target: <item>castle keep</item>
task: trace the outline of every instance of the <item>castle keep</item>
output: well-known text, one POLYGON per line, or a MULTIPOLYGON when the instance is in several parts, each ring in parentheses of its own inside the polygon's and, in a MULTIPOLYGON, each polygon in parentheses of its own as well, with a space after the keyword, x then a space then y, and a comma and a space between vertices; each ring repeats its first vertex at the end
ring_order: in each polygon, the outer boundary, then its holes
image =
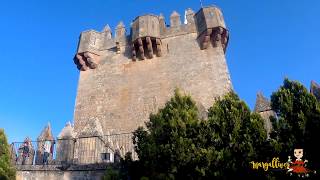
MULTIPOLYGON (((85 31, 81 33, 74 61, 80 72, 74 115, 74 125, 67 123, 56 139, 52 135, 50 123, 43 129, 36 142, 27 137, 23 142, 11 143, 10 150, 12 164, 16 164, 17 172, 17 179, 88 179, 92 180, 101 179, 107 166, 111 165, 110 162, 119 162, 126 152, 133 152, 132 159, 137 159, 132 142, 132 132, 149 119, 150 113, 155 113, 172 97, 174 90, 178 88, 191 96, 196 101, 200 114, 204 119, 207 115, 207 110, 212 104, 216 97, 220 97, 232 90, 232 86, 225 57, 225 54, 229 39, 229 34, 220 9, 214 6, 202 7, 196 14, 190 9, 185 10, 185 18, 182 24, 180 14, 174 11, 169 18, 170 25, 167 25, 164 16, 148 14, 135 18, 127 30, 121 21, 115 29, 114 37, 108 25, 100 32, 93 30, 85 31)), ((277 116, 272 109, 269 100, 258 92, 254 111, 260 114, 265 122, 265 128, 270 134, 272 127, 269 116, 277 116)), ((320 101, 320 85, 312 81, 310 91, 320 101)))
POLYGON ((174 11, 169 18, 170 25, 167 25, 164 16, 148 14, 135 18, 128 29, 121 21, 117 26, 113 35, 108 25, 100 32, 93 30, 85 31, 81 33, 74 61, 80 73, 74 113, 74 125, 68 122, 56 139, 52 135, 50 123, 45 127, 36 142, 27 137, 23 142, 12 144, 11 148, 12 160, 16 165, 18 170, 18 179, 83 179, 84 175, 88 179, 100 179, 109 162, 119 162, 126 152, 132 152, 132 158, 137 159, 132 142, 132 132, 149 120, 150 113, 156 113, 173 95, 175 89, 177 88, 193 97, 197 104, 201 117, 206 118, 208 109, 216 98, 222 96, 232 90, 232 86, 225 56, 229 35, 220 9, 214 6, 202 7, 196 14, 190 9, 185 10, 185 18, 182 24, 180 14, 174 11))
POLYGON ((134 19, 127 34, 124 23, 120 22, 116 28, 114 38, 108 25, 100 32, 92 30, 82 32, 74 61, 80 72, 74 115, 74 131, 80 136, 92 130, 92 124, 99 129, 96 135, 132 132, 147 121, 150 113, 156 113, 174 93, 174 89, 178 88, 194 98, 202 114, 205 118, 207 109, 211 106, 215 98, 223 95, 232 89, 228 68, 226 63, 225 54, 229 38, 229 34, 225 24, 221 10, 215 6, 202 7, 196 14, 190 9, 186 10, 185 23, 181 23, 181 16, 175 10, 170 17, 170 25, 167 25, 163 15, 158 15, 147 14, 134 19))

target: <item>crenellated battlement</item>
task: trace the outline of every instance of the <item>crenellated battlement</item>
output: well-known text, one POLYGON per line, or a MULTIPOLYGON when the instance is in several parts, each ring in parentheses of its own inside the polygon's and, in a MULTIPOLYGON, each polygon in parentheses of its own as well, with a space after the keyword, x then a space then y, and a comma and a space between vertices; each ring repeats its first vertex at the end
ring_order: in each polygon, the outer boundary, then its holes
POLYGON ((103 51, 108 50, 114 50, 117 54, 121 54, 121 52, 130 52, 128 56, 134 61, 138 60, 151 59, 155 56, 159 57, 163 56, 164 49, 168 48, 161 42, 166 38, 178 36, 191 33, 197 33, 197 38, 200 50, 206 50, 211 42, 213 47, 221 46, 225 52, 227 46, 229 37, 228 31, 225 24, 221 10, 214 6, 202 7, 196 14, 192 9, 188 8, 185 12, 184 22, 182 24, 180 14, 174 10, 170 17, 170 25, 167 25, 164 17, 162 14, 158 15, 148 14, 136 17, 131 24, 129 35, 126 31, 124 24, 120 22, 115 29, 115 36, 113 37, 109 25, 106 25, 104 29, 100 32, 93 30, 85 31, 81 33, 77 52, 74 59, 75 63, 79 69, 84 71, 90 69, 94 69, 98 66, 103 51))

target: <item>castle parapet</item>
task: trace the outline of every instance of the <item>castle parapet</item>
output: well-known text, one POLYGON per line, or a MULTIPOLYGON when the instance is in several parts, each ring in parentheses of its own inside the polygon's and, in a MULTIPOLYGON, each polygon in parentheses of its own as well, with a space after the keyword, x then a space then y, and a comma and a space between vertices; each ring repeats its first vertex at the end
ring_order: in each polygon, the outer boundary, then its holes
POLYGON ((159 58, 162 54, 161 49, 160 28, 159 17, 154 15, 143 15, 145 16, 140 16, 135 19, 132 24, 131 30, 132 30, 131 34, 132 46, 132 60, 136 60, 137 55, 139 56, 141 60, 145 60, 145 51, 148 57, 149 58, 153 58, 153 56, 154 52, 159 58))
POLYGON ((201 48, 203 49, 207 49, 208 48, 208 44, 211 40, 214 46, 221 44, 225 52, 225 50, 228 42, 229 36, 222 14, 222 13, 219 8, 212 6, 207 6, 209 7, 204 7, 199 10, 195 15, 196 25, 198 33, 198 38, 201 44, 201 48))
MULTIPOLYGON (((74 61, 77 66, 79 70, 86 70, 89 68, 93 69, 97 67, 98 60, 100 55, 100 49, 101 47, 106 45, 103 40, 105 39, 105 38, 102 33, 92 30, 81 32, 79 44, 76 56, 75 55, 74 61)), ((108 36, 108 34, 105 35, 108 36)))
POLYGON ((188 8, 185 12, 185 16, 184 23, 182 23, 179 12, 174 11, 170 16, 170 26, 166 25, 164 16, 161 13, 159 16, 150 14, 139 16, 133 20, 129 35, 126 35, 126 30, 124 25, 121 21, 117 26, 115 32, 115 37, 112 37, 110 27, 107 25, 101 33, 93 30, 82 32, 80 37, 78 49, 74 61, 79 70, 85 70, 97 68, 104 50, 109 50, 116 51, 117 54, 121 54, 121 52, 129 52, 127 55, 132 58, 133 61, 139 60, 152 59, 155 55, 160 58, 164 53, 162 45, 162 40, 166 38, 192 33, 197 33, 197 40, 199 43, 200 49, 204 50, 208 48, 210 43, 211 43, 213 47, 221 47, 225 53, 229 38, 229 34, 225 24, 221 10, 214 6, 202 7, 196 14, 192 9, 188 8))
MULTIPOLYGON (((89 69, 95 69, 100 61, 101 51, 106 50, 107 50, 116 46, 116 41, 112 38, 112 34, 109 25, 106 25, 102 32, 98 32, 94 30, 91 30, 85 31, 81 33, 77 52, 74 58, 74 61, 77 66, 78 69, 84 71, 89 69)), ((122 35, 118 35, 116 39, 120 42, 124 42, 122 35)), ((125 34, 125 32, 121 34, 125 34)), ((122 28, 121 31, 123 31, 122 28)))

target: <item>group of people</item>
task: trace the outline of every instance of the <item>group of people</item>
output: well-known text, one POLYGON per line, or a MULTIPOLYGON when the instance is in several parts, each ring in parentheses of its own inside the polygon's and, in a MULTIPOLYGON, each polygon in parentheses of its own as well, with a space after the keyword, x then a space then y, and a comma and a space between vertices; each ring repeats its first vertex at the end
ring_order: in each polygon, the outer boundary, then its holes
MULTIPOLYGON (((42 164, 47 165, 48 165, 48 161, 51 153, 52 155, 53 153, 53 149, 55 142, 51 140, 45 140, 43 143, 41 148, 42 152, 42 164)), ((22 153, 22 163, 20 164, 25 165, 27 160, 27 159, 30 155, 31 147, 30 141, 25 140, 23 144, 19 149, 22 153)))

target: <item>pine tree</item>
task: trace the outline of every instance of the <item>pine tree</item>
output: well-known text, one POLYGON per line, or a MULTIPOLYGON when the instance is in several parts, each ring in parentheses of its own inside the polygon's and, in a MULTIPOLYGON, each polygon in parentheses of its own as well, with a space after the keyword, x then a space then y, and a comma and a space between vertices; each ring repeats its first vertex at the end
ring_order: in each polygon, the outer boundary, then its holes
POLYGON ((10 154, 9 147, 6 136, 3 129, 0 129, 0 180, 14 180, 15 178, 15 168, 11 165, 10 160, 10 154))

